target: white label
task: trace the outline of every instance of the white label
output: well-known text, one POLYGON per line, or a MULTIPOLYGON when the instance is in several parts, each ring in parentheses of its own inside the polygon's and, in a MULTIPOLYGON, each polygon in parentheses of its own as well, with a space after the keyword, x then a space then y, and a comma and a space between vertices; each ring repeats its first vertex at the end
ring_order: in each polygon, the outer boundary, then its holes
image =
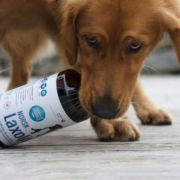
POLYGON ((47 78, 45 78, 34 83, 26 85, 16 89, 12 90, 0 95, 0 141, 6 145, 11 146, 16 144, 21 143, 34 138, 40 136, 53 130, 69 126, 74 124, 75 122, 70 119, 65 112, 60 102, 57 92, 56 82, 58 73, 47 78))

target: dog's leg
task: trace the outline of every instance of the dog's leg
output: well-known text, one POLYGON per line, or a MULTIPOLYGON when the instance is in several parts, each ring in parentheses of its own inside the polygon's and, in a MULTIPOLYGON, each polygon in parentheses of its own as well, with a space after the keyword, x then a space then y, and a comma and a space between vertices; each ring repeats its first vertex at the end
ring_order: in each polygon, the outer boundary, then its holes
POLYGON ((114 141, 112 140, 119 141, 135 141, 139 139, 140 137, 140 132, 137 126, 133 123, 127 120, 106 120, 95 117, 91 117, 91 123, 96 133, 99 140, 104 141, 114 141))
POLYGON ((45 43, 44 39, 45 40, 44 36, 40 33, 36 31, 30 30, 32 31, 14 31, 10 33, 7 33, 3 40, 2 44, 5 49, 7 50, 10 55, 12 59, 12 63, 11 78, 8 88, 8 90, 21 86, 27 83, 32 70, 32 60, 43 43, 44 45, 45 43))
POLYGON ((141 121, 143 125, 144 124, 149 125, 149 124, 156 125, 168 125, 172 123, 171 116, 166 112, 160 109, 159 109, 153 104, 144 91, 142 87, 139 79, 138 79, 134 93, 132 99, 132 103, 136 111, 138 117, 141 121))
POLYGON ((32 59, 21 58, 17 59, 12 56, 12 62, 11 79, 7 89, 9 90, 23 85, 27 83, 30 75, 31 75, 32 67, 32 59))

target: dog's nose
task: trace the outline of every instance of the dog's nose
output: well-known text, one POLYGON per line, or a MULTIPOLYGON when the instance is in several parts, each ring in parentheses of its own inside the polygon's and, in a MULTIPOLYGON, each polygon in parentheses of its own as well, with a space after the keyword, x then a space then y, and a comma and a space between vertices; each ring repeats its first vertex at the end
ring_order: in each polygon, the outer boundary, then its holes
POLYGON ((100 101, 97 103, 91 105, 92 114, 100 118, 107 119, 112 119, 116 118, 120 109, 116 108, 118 107, 118 105, 116 102, 108 101, 110 102, 106 101, 102 101, 104 100, 100 101))

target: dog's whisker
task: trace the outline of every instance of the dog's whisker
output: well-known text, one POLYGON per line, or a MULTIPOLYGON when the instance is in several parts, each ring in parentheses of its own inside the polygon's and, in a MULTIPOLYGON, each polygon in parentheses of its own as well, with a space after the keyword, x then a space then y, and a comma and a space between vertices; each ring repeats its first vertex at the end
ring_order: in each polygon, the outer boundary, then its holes
POLYGON ((74 108, 70 110, 68 114, 69 116, 80 107, 76 107, 78 108, 74 108))
POLYGON ((75 116, 75 117, 82 111, 84 110, 81 108, 80 109, 75 116))
POLYGON ((142 107, 138 104, 132 103, 132 104, 136 105, 141 108, 142 107))
POLYGON ((69 112, 70 114, 72 110, 73 112, 73 110, 78 108, 82 106, 81 105, 80 103, 75 106, 70 106, 73 108, 69 108, 70 111, 69 112))
POLYGON ((133 95, 133 97, 142 97, 142 95, 133 95))
MULTIPOLYGON (((70 94, 69 96, 78 95, 78 93, 72 93, 74 94, 70 94)), ((67 96, 60 96, 61 99, 69 97, 67 96)))
POLYGON ((79 108, 82 106, 80 105, 79 105, 74 109, 71 110, 73 111, 70 111, 69 116, 79 108))
POLYGON ((79 105, 75 106, 77 107, 72 107, 66 112, 71 114, 72 111, 76 108, 82 107, 79 105))
MULTIPOLYGON (((78 121, 79 121, 84 113, 85 113, 87 112, 82 109, 83 110, 80 116, 78 121)), ((86 120, 88 118, 88 114, 87 116, 86 120)))
MULTIPOLYGON (((66 90, 66 88, 58 87, 56 88, 58 89, 62 89, 66 90)), ((79 92, 78 91, 74 89, 74 90, 71 91, 79 92)))
POLYGON ((70 111, 69 110, 77 105, 80 105, 80 102, 79 101, 67 109, 66 110, 66 111, 70 111))
POLYGON ((75 114, 75 118, 79 113, 83 114, 81 113, 85 111, 84 110, 80 108, 80 109, 76 115, 75 114))
POLYGON ((9 67, 3 70, 0 70, 0 74, 1 73, 5 72, 11 69, 13 67, 9 67))
POLYGON ((136 113, 141 119, 145 125, 147 125, 146 121, 144 119, 141 114, 136 112, 136 113))
POLYGON ((158 71, 152 67, 150 66, 145 65, 142 67, 146 67, 149 68, 153 70, 157 73, 158 71))
POLYGON ((61 104, 64 104, 72 101, 75 100, 79 99, 79 97, 72 99, 61 104))
POLYGON ((142 67, 147 71, 149 75, 151 75, 150 71, 144 66, 142 67))
MULTIPOLYGON (((145 123, 147 125, 146 121, 144 119, 140 113, 136 112, 136 114, 140 117, 144 124, 145 123)), ((134 105, 136 105, 141 108, 141 106, 137 104, 134 105)))
POLYGON ((131 102, 132 104, 139 105, 148 105, 149 107, 149 104, 147 103, 133 102, 131 102))

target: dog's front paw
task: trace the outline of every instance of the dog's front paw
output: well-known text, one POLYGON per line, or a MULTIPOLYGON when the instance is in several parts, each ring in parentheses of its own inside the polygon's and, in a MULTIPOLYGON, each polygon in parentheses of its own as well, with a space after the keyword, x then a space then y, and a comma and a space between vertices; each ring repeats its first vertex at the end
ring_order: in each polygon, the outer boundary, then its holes
POLYGON ((99 139, 99 140, 104 141, 135 141, 139 140, 140 136, 140 132, 137 126, 133 123, 129 121, 125 120, 114 120, 110 121, 104 120, 96 126, 95 130, 99 139))
POLYGON ((144 109, 140 109, 142 110, 137 113, 138 118, 141 120, 142 124, 147 125, 171 125, 172 123, 172 116, 168 113, 163 110, 159 109, 154 109, 150 110, 144 109))

